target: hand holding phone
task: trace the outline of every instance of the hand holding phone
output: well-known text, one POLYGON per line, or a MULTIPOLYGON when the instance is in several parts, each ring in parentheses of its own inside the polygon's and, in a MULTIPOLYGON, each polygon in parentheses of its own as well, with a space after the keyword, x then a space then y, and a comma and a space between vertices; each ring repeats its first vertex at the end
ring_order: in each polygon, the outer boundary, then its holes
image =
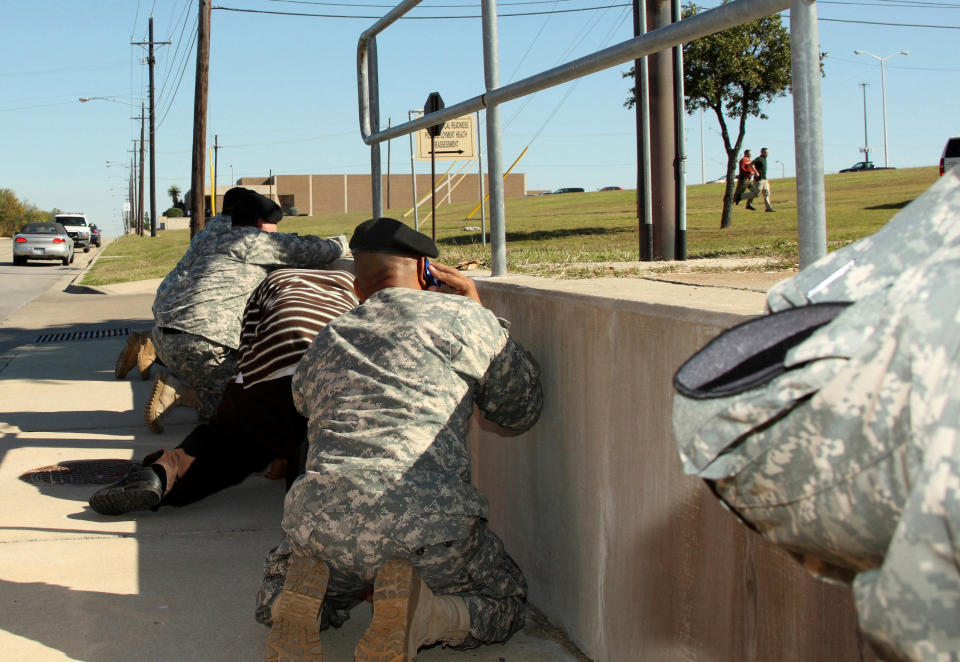
POLYGON ((424 274, 427 286, 442 287, 443 283, 431 272, 429 259, 424 258, 425 266, 424 274))

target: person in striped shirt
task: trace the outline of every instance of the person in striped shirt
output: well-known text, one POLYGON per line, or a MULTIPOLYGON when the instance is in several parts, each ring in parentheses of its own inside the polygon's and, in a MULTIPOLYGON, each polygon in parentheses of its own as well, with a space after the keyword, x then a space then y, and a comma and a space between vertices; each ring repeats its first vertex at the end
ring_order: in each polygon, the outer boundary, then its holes
POLYGON ((238 372, 227 388, 214 417, 194 429, 175 450, 158 450, 143 459, 143 467, 129 473, 124 479, 95 493, 90 500, 91 508, 101 514, 115 515, 165 505, 184 506, 239 482, 277 459, 293 460, 288 471, 288 486, 300 445, 305 439, 307 421, 295 408, 290 387, 293 373, 316 334, 330 321, 358 305, 353 274, 345 270, 280 269, 272 272, 250 297, 244 313, 238 355, 238 372))

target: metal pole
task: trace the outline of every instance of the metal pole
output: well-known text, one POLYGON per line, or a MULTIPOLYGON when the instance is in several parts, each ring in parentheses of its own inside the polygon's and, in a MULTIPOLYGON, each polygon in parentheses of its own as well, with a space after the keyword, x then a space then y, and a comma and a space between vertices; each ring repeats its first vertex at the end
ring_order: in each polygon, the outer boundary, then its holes
MULTIPOLYGON (((493 277, 506 274, 505 227, 505 221, 501 143, 500 106, 494 103, 487 106, 486 115, 489 185, 490 190, 491 267, 493 277)), ((499 87, 498 37, 496 0, 481 0, 485 89, 489 91, 499 87)))
POLYGON ((432 212, 431 216, 432 236, 433 241, 436 242, 436 206, 435 155, 435 137, 431 134, 430 138, 431 142, 431 202, 432 212))
POLYGON ((882 112, 883 128, 884 158, 884 167, 889 167, 888 158, 887 135, 887 121, 885 95, 885 58, 880 59, 881 71, 882 112))
MULTIPOLYGON (((649 75, 647 58, 643 57, 634 61, 637 147, 637 200, 638 234, 638 253, 640 261, 651 261, 653 256, 652 196, 651 177, 649 97, 649 75)), ((640 36, 646 33, 646 14, 641 0, 633 0, 634 37, 640 36)))
MULTIPOLYGON (((376 38, 371 36, 368 47, 369 58, 368 63, 368 72, 370 87, 370 104, 371 128, 374 132, 379 131, 379 89, 376 38)), ((372 197, 372 214, 375 219, 383 216, 382 177, 380 143, 371 145, 371 175, 372 197)))
POLYGON ((864 126, 864 153, 866 162, 870 161, 867 124, 867 112, 866 91, 867 83, 860 83, 863 94, 863 104, 864 126))
MULTIPOLYGON (((674 89, 676 144, 677 160, 676 164, 677 194, 676 208, 677 218, 675 253, 675 260, 686 260, 686 176, 685 120, 683 57, 683 44, 677 44, 673 49, 674 89)), ((676 23, 681 20, 681 9, 680 0, 672 0, 672 22, 676 23)))
POLYGON ((191 238, 204 229, 206 220, 204 198, 204 172, 206 145, 206 122, 208 91, 211 6, 209 0, 199 0, 199 12, 197 34, 197 45, 192 155, 191 168, 191 212, 190 229, 191 238))
POLYGON ((701 183, 704 184, 706 183, 705 174, 705 158, 704 143, 703 120, 703 111, 701 108, 700 113, 700 140, 701 162, 701 183))
POLYGON ((144 193, 145 171, 144 167, 145 155, 145 144, 144 137, 146 116, 143 102, 141 105, 141 130, 139 162, 139 185, 138 208, 138 232, 139 236, 143 236, 144 232, 144 193))
POLYGON ((826 254, 826 225, 823 159, 822 109, 821 100, 819 46, 816 6, 815 0, 792 0, 790 13, 791 23, 791 48, 797 178, 799 264, 802 270, 826 254))
POLYGON ((482 246, 486 247, 486 224, 484 212, 484 188, 483 173, 482 144, 480 130, 480 120, 479 111, 476 111, 477 141, 478 175, 480 204, 481 234, 482 246))
MULTIPOLYGON (((415 132, 411 132, 409 135, 411 170, 411 175, 415 224, 415 229, 419 231, 419 220, 417 187, 415 166, 414 147, 414 140, 415 132)), ((416 110, 408 110, 408 121, 412 120, 414 115, 423 112, 416 110)))

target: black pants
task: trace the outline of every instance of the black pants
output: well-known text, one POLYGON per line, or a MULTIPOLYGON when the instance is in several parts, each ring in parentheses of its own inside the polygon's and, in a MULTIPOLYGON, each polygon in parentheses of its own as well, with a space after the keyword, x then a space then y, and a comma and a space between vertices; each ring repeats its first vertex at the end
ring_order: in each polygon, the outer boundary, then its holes
POLYGON ((178 447, 196 460, 161 501, 161 505, 184 506, 244 480, 249 474, 263 470, 273 459, 284 458, 288 460, 287 486, 302 470, 307 421, 293 406, 290 376, 256 384, 246 389, 234 382, 229 385, 214 415, 209 422, 196 427, 178 447))

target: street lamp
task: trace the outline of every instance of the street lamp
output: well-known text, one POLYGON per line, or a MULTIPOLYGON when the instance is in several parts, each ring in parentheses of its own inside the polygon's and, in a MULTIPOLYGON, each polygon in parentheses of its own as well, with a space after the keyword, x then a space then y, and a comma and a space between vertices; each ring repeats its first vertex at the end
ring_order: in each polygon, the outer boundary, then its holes
POLYGON ((887 127, 885 97, 885 60, 898 55, 909 56, 909 51, 900 51, 884 57, 880 57, 874 54, 864 50, 854 50, 855 55, 865 54, 870 56, 879 61, 881 66, 881 81, 882 103, 883 128, 884 146, 884 167, 888 167, 887 127))
POLYGON ((109 97, 97 96, 92 97, 81 97, 77 100, 81 103, 84 103, 95 100, 100 100, 112 102, 130 106, 135 108, 137 104, 130 103, 113 98, 109 97))

